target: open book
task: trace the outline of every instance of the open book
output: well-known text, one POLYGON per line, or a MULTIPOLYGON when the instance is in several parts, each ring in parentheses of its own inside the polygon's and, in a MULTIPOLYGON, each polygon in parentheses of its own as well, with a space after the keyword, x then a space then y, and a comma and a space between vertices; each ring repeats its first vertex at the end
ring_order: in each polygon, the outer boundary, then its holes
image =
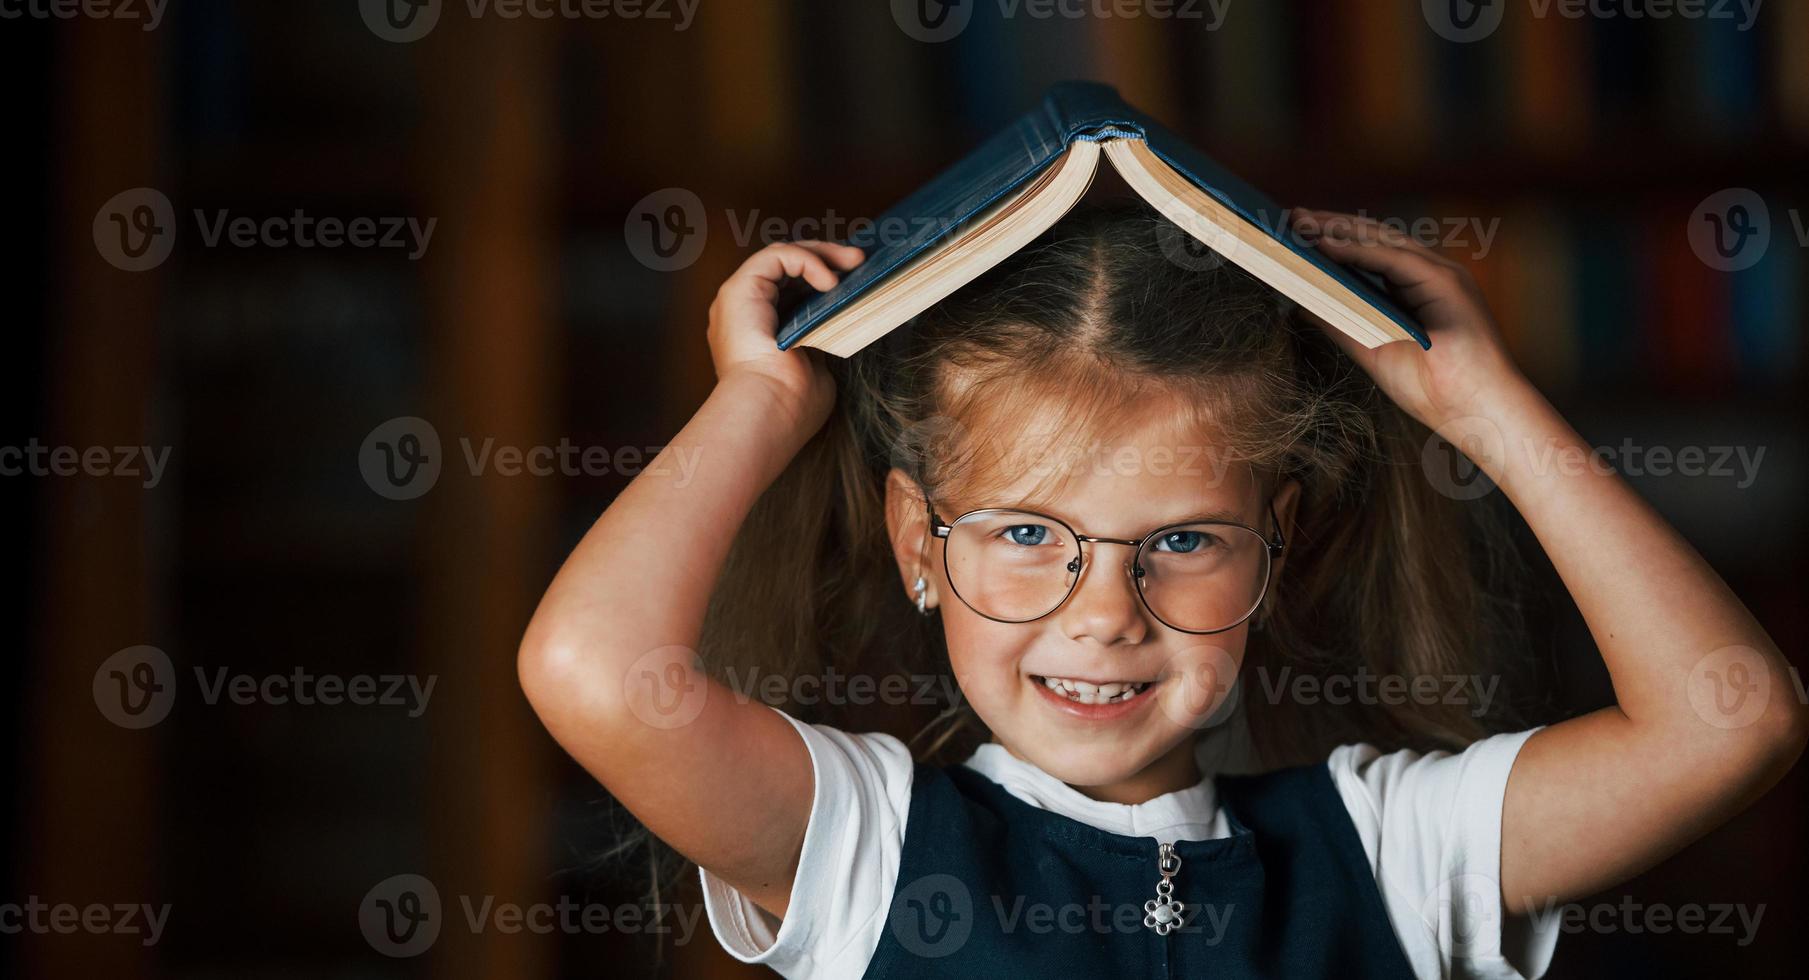
POLYGON ((1037 107, 871 223, 861 225, 848 241, 866 250, 866 259, 828 292, 812 296, 789 315, 777 334, 778 347, 811 346, 848 357, 901 325, 1034 240, 1077 203, 1092 182, 1103 155, 1136 193, 1181 229, 1228 261, 1267 283, 1313 315, 1369 347, 1400 340, 1431 346, 1422 326, 1388 299, 1378 278, 1339 263, 1289 232, 1279 205, 1123 101, 1113 88, 1093 82, 1063 82, 1052 87, 1037 107))

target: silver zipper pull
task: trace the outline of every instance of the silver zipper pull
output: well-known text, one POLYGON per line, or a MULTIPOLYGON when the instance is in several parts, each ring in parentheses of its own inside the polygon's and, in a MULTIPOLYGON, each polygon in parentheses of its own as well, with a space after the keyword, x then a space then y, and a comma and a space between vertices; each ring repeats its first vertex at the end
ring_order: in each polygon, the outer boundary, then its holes
POLYGON ((1158 867, 1161 877, 1156 886, 1157 897, 1144 903, 1145 916, 1142 924, 1152 929, 1159 935, 1166 935, 1184 920, 1185 905, 1172 897, 1173 886, 1172 879, 1179 871, 1182 863, 1172 844, 1164 843, 1159 846, 1158 867))

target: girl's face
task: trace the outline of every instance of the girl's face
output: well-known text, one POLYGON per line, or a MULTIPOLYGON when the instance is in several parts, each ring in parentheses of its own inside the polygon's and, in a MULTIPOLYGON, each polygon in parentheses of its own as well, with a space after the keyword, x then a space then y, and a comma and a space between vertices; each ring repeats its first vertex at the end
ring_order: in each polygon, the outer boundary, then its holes
MULTIPOLYGON (((940 611, 954 673, 965 697, 1004 748, 1061 780, 1103 799, 1145 797, 1183 787, 1198 778, 1191 760, 1192 741, 1227 698, 1240 668, 1252 619, 1214 634, 1188 634, 1162 624, 1140 600, 1132 571, 1135 547, 1096 541, 1080 545, 1086 558, 1071 592, 1056 610, 1031 622, 1002 623, 981 615, 954 593, 944 564, 945 540, 933 537, 923 552, 928 519, 913 481, 895 469, 888 487, 892 538, 907 590, 922 569, 928 603, 940 611)), ((1080 535, 1139 540, 1158 527, 1213 514, 1273 534, 1268 501, 1249 466, 1228 464, 1221 450, 1177 428, 1176 413, 1153 406, 1105 445, 1088 446, 1085 454, 1053 455, 1068 476, 1030 509, 1059 518, 1080 535)), ((1019 506, 1055 464, 1044 461, 994 500, 936 499, 938 519, 950 523, 970 509, 1019 506)), ((1287 535, 1297 486, 1289 482, 1275 495, 1274 508, 1287 535)), ((1000 548, 1048 541, 1043 529, 1006 529, 1000 548)), ((1270 574, 1270 591, 1283 559, 1277 557, 1270 574)), ((965 595, 974 596, 977 584, 963 581, 965 595)))

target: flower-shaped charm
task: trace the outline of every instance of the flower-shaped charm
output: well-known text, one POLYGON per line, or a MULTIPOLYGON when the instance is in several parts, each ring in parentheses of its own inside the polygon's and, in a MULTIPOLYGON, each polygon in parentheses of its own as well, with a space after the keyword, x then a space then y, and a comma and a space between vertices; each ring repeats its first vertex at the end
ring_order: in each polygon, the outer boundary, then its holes
POLYGON ((1162 843, 1158 851, 1158 871, 1162 875, 1156 886, 1157 897, 1144 903, 1145 916, 1142 923, 1164 937, 1183 923, 1185 910, 1184 904, 1173 898, 1173 878, 1180 868, 1181 861, 1172 844, 1162 843))
POLYGON ((1164 901, 1153 899, 1144 903, 1145 916, 1143 922, 1144 926, 1151 928, 1159 935, 1165 935, 1181 924, 1184 914, 1184 907, 1181 902, 1171 899, 1164 901))

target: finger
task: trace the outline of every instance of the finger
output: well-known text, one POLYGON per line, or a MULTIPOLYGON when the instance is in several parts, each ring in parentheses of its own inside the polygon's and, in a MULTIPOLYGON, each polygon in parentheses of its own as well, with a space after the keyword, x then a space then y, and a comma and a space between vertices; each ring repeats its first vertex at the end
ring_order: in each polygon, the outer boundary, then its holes
MULTIPOLYGON (((732 278, 738 280, 753 279, 773 287, 784 278, 801 278, 819 291, 826 291, 834 287, 839 277, 817 253, 796 243, 776 243, 760 250, 746 261, 732 278)), ((769 291, 763 288, 759 291, 764 295, 769 291)))
POLYGON ((823 258, 833 266, 846 272, 866 259, 864 251, 856 246, 817 240, 799 240, 792 243, 809 249, 823 258))
POLYGON ((1403 301, 1416 307, 1432 301, 1456 285, 1456 266, 1434 261, 1426 256, 1406 249, 1371 246, 1327 239, 1319 243, 1319 247, 1333 258, 1358 268, 1381 275, 1396 289, 1403 301))
POLYGON ((1319 245, 1328 242, 1358 245, 1378 245, 1408 250, 1439 264, 1456 267, 1457 263, 1447 258, 1434 249, 1416 240, 1398 228, 1369 217, 1316 209, 1297 208, 1289 214, 1303 230, 1315 231, 1319 238, 1319 245))

